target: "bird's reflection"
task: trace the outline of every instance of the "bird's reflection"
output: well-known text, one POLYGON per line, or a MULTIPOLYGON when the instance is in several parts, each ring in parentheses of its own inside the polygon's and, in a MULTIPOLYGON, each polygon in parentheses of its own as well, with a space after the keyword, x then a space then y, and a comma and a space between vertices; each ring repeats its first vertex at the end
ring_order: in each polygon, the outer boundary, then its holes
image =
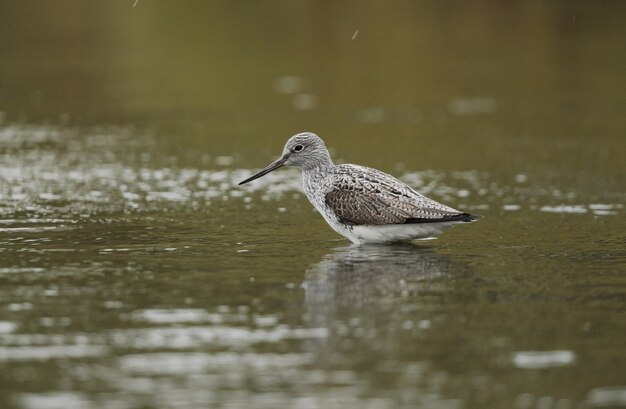
POLYGON ((442 352, 449 353, 449 343, 441 343, 441 303, 445 301, 450 290, 451 276, 461 273, 465 267, 454 258, 439 254, 427 247, 408 244, 391 246, 375 245, 340 247, 307 269, 303 285, 305 293, 304 321, 307 326, 327 329, 327 337, 308 340, 302 346, 315 357, 315 368, 322 369, 329 383, 342 382, 342 377, 338 382, 332 375, 337 371, 349 381, 343 381, 346 385, 357 385, 361 390, 374 391, 398 397, 390 407, 451 407, 444 404, 425 381, 433 378, 444 379, 444 371, 430 372, 431 356, 442 352))
POLYGON ((463 266, 430 249, 410 244, 393 246, 375 245, 340 247, 319 262, 311 266, 306 272, 304 283, 306 308, 310 323, 321 324, 330 319, 336 319, 345 314, 353 315, 361 312, 365 314, 383 312, 388 307, 393 306, 408 299, 420 303, 414 297, 425 292, 430 294, 442 291, 446 281, 441 279, 461 271, 463 266))

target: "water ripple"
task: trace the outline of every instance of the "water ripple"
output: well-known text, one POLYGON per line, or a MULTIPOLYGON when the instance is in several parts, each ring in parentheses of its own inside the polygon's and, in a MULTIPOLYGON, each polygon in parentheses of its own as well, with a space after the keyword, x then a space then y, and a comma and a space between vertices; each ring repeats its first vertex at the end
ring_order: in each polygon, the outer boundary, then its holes
MULTIPOLYGON (((285 195, 301 196, 302 188, 300 173, 294 169, 283 170, 269 174, 251 184, 238 186, 239 182, 253 174, 256 170, 236 168, 233 156, 215 156, 217 169, 204 169, 189 167, 149 167, 146 162, 132 158, 149 154, 136 152, 139 145, 143 148, 153 143, 148 135, 142 139, 141 135, 125 139, 130 131, 123 128, 97 129, 82 131, 34 125, 0 127, 0 144, 5 150, 0 156, 0 215, 4 215, 5 232, 40 232, 52 229, 66 229, 62 218, 49 216, 61 214, 69 220, 88 216, 96 212, 137 212, 159 210, 170 208, 206 206, 227 201, 242 201, 248 209, 260 201, 283 200, 285 195), (54 227, 14 226, 11 219, 16 223, 59 224, 54 227), (17 213, 27 218, 13 217, 17 213)), ((597 216, 610 216, 619 214, 624 206, 619 202, 583 202, 577 193, 546 185, 525 174, 514 175, 508 184, 496 183, 488 172, 423 170, 403 173, 400 178, 424 194, 458 207, 478 212, 493 208, 509 211, 525 210, 554 213, 581 214, 590 213, 597 216)))

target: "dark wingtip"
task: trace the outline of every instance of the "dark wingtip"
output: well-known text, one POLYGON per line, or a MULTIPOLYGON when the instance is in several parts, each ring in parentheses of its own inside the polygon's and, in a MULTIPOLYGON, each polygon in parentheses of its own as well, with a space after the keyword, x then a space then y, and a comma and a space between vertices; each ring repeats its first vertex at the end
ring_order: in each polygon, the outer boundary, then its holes
POLYGON ((481 217, 465 213, 459 213, 461 214, 448 215, 438 218, 410 218, 406 219, 404 223, 410 224, 415 223, 428 223, 451 222, 472 222, 477 220, 481 217))
POLYGON ((456 216, 458 221, 467 222, 472 222, 478 220, 480 217, 476 215, 472 215, 467 213, 463 213, 461 214, 456 216))

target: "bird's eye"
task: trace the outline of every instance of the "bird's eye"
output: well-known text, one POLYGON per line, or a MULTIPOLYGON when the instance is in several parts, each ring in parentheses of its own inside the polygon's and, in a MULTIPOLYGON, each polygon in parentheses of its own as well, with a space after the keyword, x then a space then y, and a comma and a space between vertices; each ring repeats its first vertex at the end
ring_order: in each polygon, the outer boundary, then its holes
POLYGON ((294 152, 299 152, 303 150, 304 148, 304 146, 302 145, 297 145, 293 148, 294 152))

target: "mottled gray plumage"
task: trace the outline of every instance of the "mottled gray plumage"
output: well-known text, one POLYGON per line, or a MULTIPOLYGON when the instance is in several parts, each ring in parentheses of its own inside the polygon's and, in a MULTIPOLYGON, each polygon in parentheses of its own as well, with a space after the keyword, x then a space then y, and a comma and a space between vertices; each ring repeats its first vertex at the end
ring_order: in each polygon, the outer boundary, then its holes
POLYGON ((418 193, 402 182, 389 175, 374 169, 356 165, 337 165, 330 171, 326 181, 325 205, 335 213, 341 222, 352 225, 376 225, 395 224, 450 220, 463 214, 450 207, 441 204, 418 193))
POLYGON ((240 183, 244 184, 285 165, 298 166, 303 172, 304 191, 311 203, 324 217, 331 227, 355 243, 397 241, 431 237, 455 223, 475 221, 476 217, 441 204, 420 194, 404 183, 390 175, 374 169, 352 164, 334 165, 322 139, 309 132, 298 134, 289 139, 280 158, 256 174, 240 183))

